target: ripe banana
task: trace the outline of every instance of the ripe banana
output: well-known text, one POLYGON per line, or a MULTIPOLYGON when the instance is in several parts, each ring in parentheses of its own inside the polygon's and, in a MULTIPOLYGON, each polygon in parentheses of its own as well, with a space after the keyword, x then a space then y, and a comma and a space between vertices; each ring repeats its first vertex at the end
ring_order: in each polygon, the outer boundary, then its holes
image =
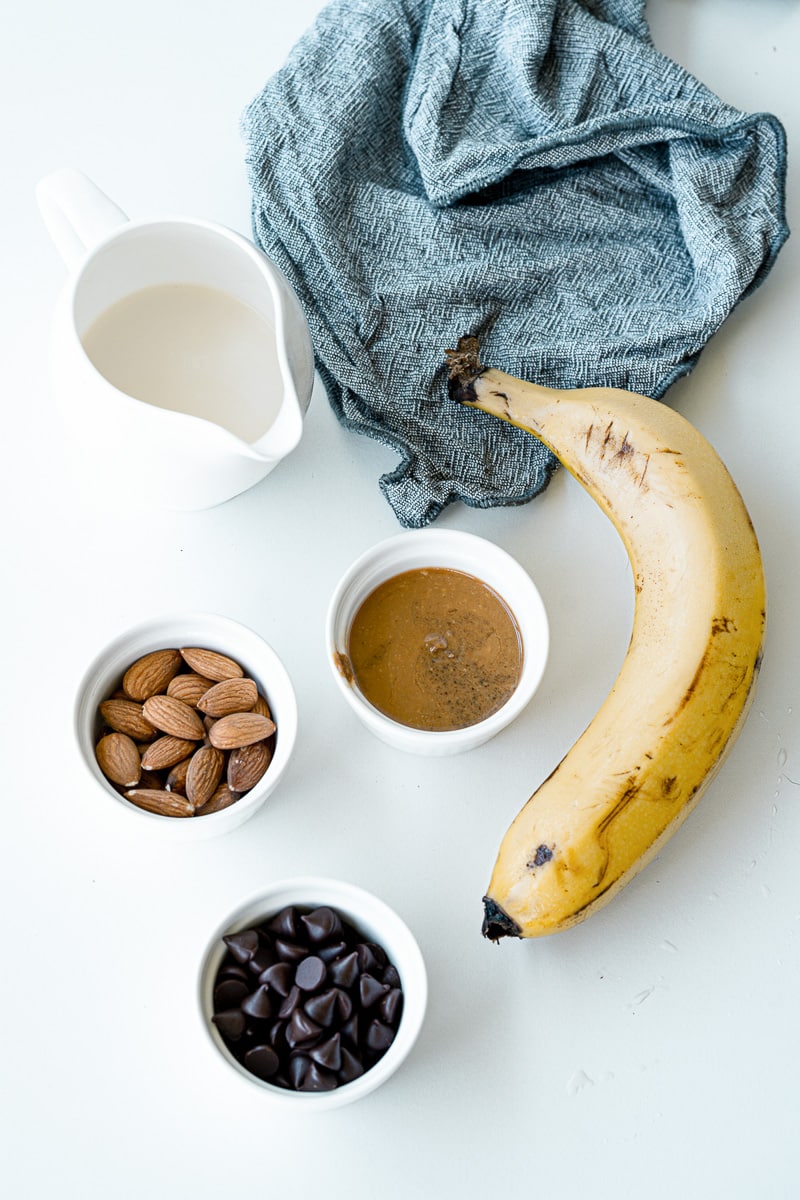
POLYGON ((448 351, 451 397, 536 435, 587 490, 618 529, 630 557, 635 591, 634 623, 626 657, 611 692, 585 732, 518 814, 503 839, 484 903, 483 934, 495 942, 502 936, 537 937, 571 927, 607 903, 658 851, 695 806, 739 732, 751 701, 761 659, 766 599, 761 556, 751 520, 732 478, 712 447, 687 420, 658 401, 618 389, 553 390, 480 365, 476 338, 462 338, 456 351, 448 351))

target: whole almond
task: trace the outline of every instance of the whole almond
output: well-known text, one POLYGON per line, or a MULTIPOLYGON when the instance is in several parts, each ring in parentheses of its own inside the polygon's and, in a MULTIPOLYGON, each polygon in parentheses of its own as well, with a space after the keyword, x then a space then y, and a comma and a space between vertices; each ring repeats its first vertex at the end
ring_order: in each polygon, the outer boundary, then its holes
POLYGON ((269 706, 264 696, 259 692, 256 702, 252 708, 251 711, 268 718, 272 720, 272 714, 269 706))
POLYGON ((159 730, 175 737, 191 740, 202 740, 205 735, 205 728, 201 717, 196 710, 182 700, 166 695, 154 695, 147 699, 143 706, 143 714, 146 720, 159 730))
POLYGON ((237 677, 243 677, 244 672, 241 666, 234 660, 218 652, 198 647, 180 649, 180 653, 185 661, 193 671, 215 682, 237 677))
POLYGON ((165 782, 166 790, 186 794, 186 779, 188 771, 188 767, 191 760, 191 756, 182 760, 170 769, 165 782))
POLYGON ((237 801, 238 795, 232 791, 226 783, 221 783, 209 800, 202 807, 195 809, 195 816, 203 816, 220 811, 230 806, 237 801))
POLYGON ((182 739, 169 735, 165 735, 150 743, 142 756, 141 763, 142 767, 147 770, 160 770, 173 767, 183 759, 189 757, 197 747, 196 742, 186 739, 182 739))
POLYGON ((225 765, 225 753, 209 745, 200 748, 191 756, 186 779, 186 796, 198 808, 205 804, 211 797, 219 785, 225 765))
POLYGON ((105 722, 112 730, 126 734, 136 741, 150 741, 156 734, 156 729, 144 718, 141 703, 127 699, 110 699, 100 703, 99 710, 105 722))
POLYGON ((99 739, 95 749, 96 759, 103 774, 112 782, 128 788, 135 785, 140 781, 142 766, 140 756, 135 743, 128 735, 118 732, 112 732, 99 739))
POLYGON ((232 791, 243 793, 248 791, 263 777, 272 758, 272 750, 265 741, 259 741, 231 751, 227 766, 227 782, 232 791))
POLYGON ((209 716, 219 718, 234 713, 251 711, 258 698, 257 684, 251 679, 245 678, 237 678, 222 681, 212 686, 197 702, 197 709, 209 716))
POLYGON ((270 719, 255 713, 247 712, 228 715, 217 720, 207 734, 212 745, 222 750, 234 749, 260 741, 272 735, 276 727, 270 719))
POLYGON ((156 814, 172 817, 190 817, 194 815, 194 807, 186 797, 162 790, 138 788, 126 791, 125 795, 127 799, 139 807, 156 814))
POLYGON ((124 692, 130 699, 143 701, 156 694, 165 690, 171 680, 182 667, 183 661, 177 649, 163 649, 148 653, 137 660, 129 667, 123 678, 122 684, 124 692))
POLYGON ((212 680, 192 672, 176 675, 169 683, 166 694, 181 700, 193 707, 197 706, 197 702, 212 686, 212 680))

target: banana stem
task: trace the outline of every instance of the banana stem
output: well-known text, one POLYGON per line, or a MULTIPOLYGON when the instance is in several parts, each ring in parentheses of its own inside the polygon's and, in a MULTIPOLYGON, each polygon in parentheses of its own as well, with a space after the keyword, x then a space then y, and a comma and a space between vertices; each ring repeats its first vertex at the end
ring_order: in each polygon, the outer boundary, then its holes
MULTIPOLYGON (((512 396, 504 389, 504 382, 515 384, 521 382, 493 368, 488 368, 480 361, 478 339, 472 336, 460 337, 456 350, 445 350, 449 371, 448 393, 452 401, 466 406, 477 408, 489 414, 517 425, 538 437, 551 449, 546 438, 542 437, 535 425, 534 414, 529 405, 525 414, 528 423, 516 412, 512 396)), ((559 394, 550 388, 526 381, 524 385, 528 402, 534 398, 544 402, 550 401, 559 394)))
POLYGON ((485 369, 479 358, 479 343, 476 337, 464 336, 460 338, 456 350, 445 350, 449 371, 449 392, 452 399, 462 403, 469 403, 475 400, 474 381, 485 369))

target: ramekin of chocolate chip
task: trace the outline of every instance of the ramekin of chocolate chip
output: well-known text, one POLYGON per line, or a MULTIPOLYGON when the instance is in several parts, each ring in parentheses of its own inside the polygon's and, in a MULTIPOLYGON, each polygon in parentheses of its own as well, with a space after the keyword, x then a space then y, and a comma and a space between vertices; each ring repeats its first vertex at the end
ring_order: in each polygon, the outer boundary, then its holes
POLYGON ((376 896, 343 881, 308 877, 278 882, 239 907, 215 932, 203 958, 199 981, 199 1006, 202 1025, 221 1060, 275 1103, 308 1111, 337 1107, 364 1097, 387 1080, 408 1056, 421 1029, 427 1001, 426 969, 416 940, 399 916, 376 896))
POLYGON ((293 749, 297 725, 296 699, 289 676, 274 650, 254 631, 224 616, 200 613, 155 618, 124 632, 97 654, 78 687, 74 716, 76 736, 82 757, 94 780, 117 802, 116 809, 151 830, 180 838, 207 837, 233 830, 257 812, 286 771, 293 749))

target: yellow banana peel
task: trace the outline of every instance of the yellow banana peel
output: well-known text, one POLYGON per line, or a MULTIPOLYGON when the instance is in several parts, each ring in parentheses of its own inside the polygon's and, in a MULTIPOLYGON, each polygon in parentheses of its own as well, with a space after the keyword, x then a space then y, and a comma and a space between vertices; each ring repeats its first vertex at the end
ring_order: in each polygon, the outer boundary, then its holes
POLYGON ((657 400, 609 387, 557 391, 481 366, 476 339, 462 338, 456 351, 448 351, 452 398, 525 429, 542 441, 603 509, 620 534, 630 558, 635 590, 634 622, 628 650, 613 689, 584 733, 520 811, 503 838, 484 902, 483 934, 494 941, 504 936, 538 937, 571 927, 604 905, 652 859, 698 802, 740 730, 751 701, 762 654, 766 601, 762 561, 753 525, 735 483, 714 449, 689 421, 657 400))

